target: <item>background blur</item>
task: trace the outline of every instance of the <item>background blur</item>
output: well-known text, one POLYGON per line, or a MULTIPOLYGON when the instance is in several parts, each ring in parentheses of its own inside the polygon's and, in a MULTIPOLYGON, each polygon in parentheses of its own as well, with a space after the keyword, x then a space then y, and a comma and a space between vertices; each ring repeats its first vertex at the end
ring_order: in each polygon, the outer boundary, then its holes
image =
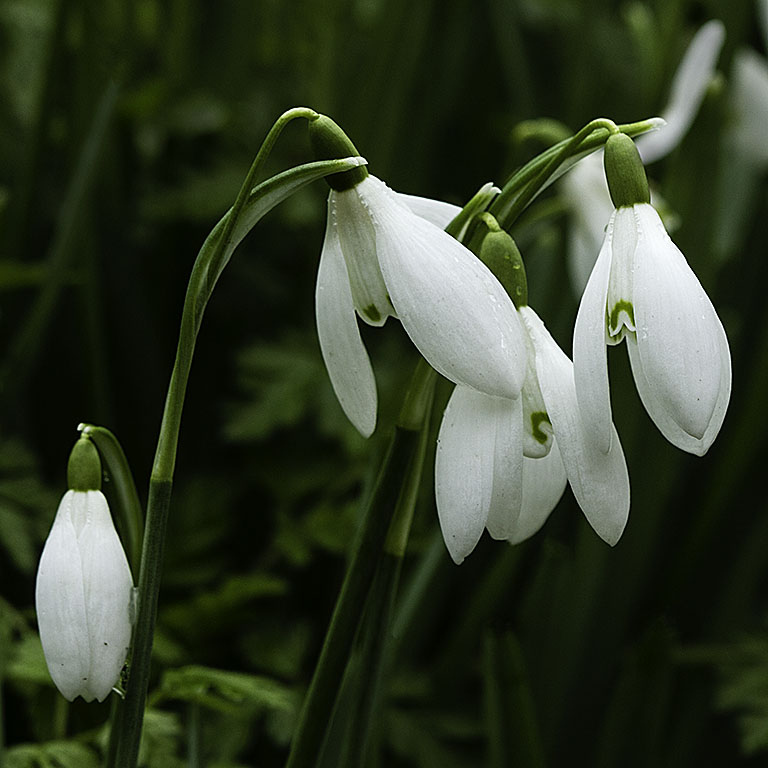
MULTIPOLYGON (((625 2, 600 0, 315 0, 197 3, 190 0, 0 0, 0 743, 8 767, 98 765, 109 705, 66 703, 49 681, 36 633, 33 599, 37 560, 66 481, 66 461, 81 420, 108 426, 122 442, 145 495, 188 275, 200 244, 231 203, 269 126, 287 107, 305 105, 331 115, 347 131, 376 174, 397 190, 462 203, 485 181, 502 182, 515 166, 595 116, 626 122, 659 114, 681 56, 696 29, 710 17, 723 20, 727 35, 716 78, 687 137, 648 173, 679 223, 673 236, 712 298, 730 338, 734 375, 730 410, 719 438, 704 459, 678 452, 653 428, 635 393, 623 348, 610 354, 614 416, 627 455, 633 498, 628 528, 615 550, 600 542, 567 492, 541 532, 516 549, 485 538, 461 568, 452 565, 439 535, 430 470, 426 473, 395 612, 393 640, 370 766, 686 766, 763 765, 768 751, 768 528, 765 496, 768 357, 765 287, 768 240, 767 141, 759 136, 746 156, 727 140, 739 123, 731 64, 745 48, 766 66, 759 10, 750 0, 625 2)), ((339 588, 363 493, 375 472, 416 354, 397 322, 367 337, 382 401, 377 433, 365 442, 344 419, 325 375, 314 331, 314 281, 325 221, 326 186, 317 182, 271 213, 245 241, 222 277, 206 314, 194 363, 181 437, 143 758, 148 766, 279 766, 339 588), (188 761, 190 733, 200 737, 202 762, 188 761)), ((569 217, 555 185, 516 234, 528 267, 532 304, 567 352, 577 305, 564 263, 569 217)), ((269 162, 271 173, 311 159, 303 126, 288 127, 269 162)), ((343 765, 345 702, 320 765, 343 765)))

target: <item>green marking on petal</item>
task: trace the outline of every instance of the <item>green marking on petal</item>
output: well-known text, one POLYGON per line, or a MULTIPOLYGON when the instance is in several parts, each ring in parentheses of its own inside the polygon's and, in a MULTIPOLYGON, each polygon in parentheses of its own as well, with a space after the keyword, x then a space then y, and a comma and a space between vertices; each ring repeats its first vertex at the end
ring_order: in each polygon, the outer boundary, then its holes
POLYGON ((371 323, 375 324, 379 322, 381 318, 381 315, 375 305, 370 305, 363 309, 362 313, 371 323))
POLYGON ((547 412, 543 411, 539 411, 531 413, 531 419, 532 435, 536 441, 542 444, 546 444, 550 436, 540 428, 542 423, 546 422, 546 423, 551 425, 547 412))
POLYGON ((622 325, 626 325, 628 330, 635 331, 634 309, 631 302, 624 300, 620 300, 613 307, 608 318, 608 328, 610 336, 615 336, 620 330, 622 325), (620 317, 622 313, 626 315, 630 322, 624 320, 620 321, 620 317))

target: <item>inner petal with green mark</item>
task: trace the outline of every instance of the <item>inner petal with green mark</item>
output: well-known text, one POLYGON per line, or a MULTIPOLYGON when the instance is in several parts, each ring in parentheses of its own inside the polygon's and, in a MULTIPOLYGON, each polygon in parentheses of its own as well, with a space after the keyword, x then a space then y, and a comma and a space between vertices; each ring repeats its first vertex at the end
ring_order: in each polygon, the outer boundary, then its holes
POLYGON ((627 333, 634 334, 636 329, 634 315, 634 309, 631 302, 624 300, 620 300, 614 304, 607 317, 608 339, 608 343, 613 344, 619 344, 627 333))

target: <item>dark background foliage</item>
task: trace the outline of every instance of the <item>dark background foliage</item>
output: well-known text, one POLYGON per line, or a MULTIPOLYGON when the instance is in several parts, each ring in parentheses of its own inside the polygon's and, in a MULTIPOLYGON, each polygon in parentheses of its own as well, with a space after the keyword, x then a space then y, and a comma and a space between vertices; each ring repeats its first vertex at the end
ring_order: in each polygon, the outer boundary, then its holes
MULTIPOLYGON (((81 420, 107 426, 119 436, 144 495, 173 357, 187 276, 202 241, 233 200, 263 136, 282 110, 303 104, 335 117, 377 174, 398 190, 462 203, 486 180, 500 182, 564 126, 573 131, 596 115, 626 122, 659 113, 683 51, 701 22, 720 17, 728 32, 715 81, 688 136, 673 154, 648 170, 681 224, 673 235, 715 303, 730 338, 735 375, 730 410, 719 439, 704 459, 680 454, 654 430, 635 394, 623 351, 610 355, 615 417, 630 467, 633 499, 628 529, 614 550, 598 540, 568 492, 541 532, 515 549, 486 539, 460 569, 452 564, 440 540, 429 471, 425 477, 395 612, 390 664, 376 723, 377 763, 384 766, 642 766, 761 765, 768 747, 768 637, 765 633, 768 529, 763 488, 768 338, 764 307, 768 200, 763 167, 733 168, 719 149, 734 117, 729 108, 731 61, 742 46, 766 54, 752 2, 520 0, 316 0, 196 3, 191 0, 2 0, 0 11, 0 677, 5 758, 11 766, 91 766, 99 759, 108 705, 66 704, 49 682, 36 636, 33 602, 35 566, 65 480, 66 459, 81 420)), ((395 321, 367 337, 382 398, 378 432, 366 442, 345 422, 325 375, 314 332, 314 281, 324 224, 325 185, 317 182, 272 212, 243 243, 217 286, 200 334, 182 430, 143 758, 147 765, 281 766, 303 691, 311 674, 345 567, 345 556, 416 354, 395 321)), ((567 352, 577 301, 566 279, 565 245, 569 222, 556 188, 541 200, 541 215, 515 232, 528 264, 533 304, 567 352)), ((270 158, 271 173, 311 159, 303 129, 291 125, 270 158)), ((346 711, 343 697, 322 764, 343 765, 346 711)))

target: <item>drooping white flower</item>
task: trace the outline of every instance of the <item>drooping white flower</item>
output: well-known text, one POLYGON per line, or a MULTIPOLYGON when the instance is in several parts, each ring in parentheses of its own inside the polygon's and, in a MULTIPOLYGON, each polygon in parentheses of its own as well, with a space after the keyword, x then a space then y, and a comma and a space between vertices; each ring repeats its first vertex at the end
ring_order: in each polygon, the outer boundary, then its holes
MULTIPOLYGON (((636 140, 637 148, 645 165, 663 158, 677 146, 688 131, 695 118, 712 77, 725 35, 724 25, 719 21, 713 20, 706 23, 697 31, 683 57, 672 81, 668 103, 661 112, 664 123, 660 129, 639 136, 636 140)), ((577 293, 581 294, 588 279, 605 233, 605 224, 613 209, 603 173, 603 152, 595 152, 580 160, 563 178, 560 191, 572 213, 568 244, 568 265, 571 281, 577 293)), ((653 197, 653 203, 660 207, 660 199, 653 197)))
POLYGON ((356 314, 371 325, 382 325, 390 315, 398 318, 423 357, 438 371, 452 381, 495 396, 515 398, 522 387, 525 359, 523 333, 516 314, 498 280, 469 250, 441 229, 459 210, 452 206, 393 193, 381 180, 369 175, 349 189, 332 189, 328 199, 328 218, 316 287, 316 318, 321 349, 333 388, 348 418, 363 435, 369 436, 375 427, 377 398, 373 371, 357 325, 356 314))
POLYGON ((436 501, 443 536, 452 559, 458 564, 474 549, 485 527, 493 538, 518 543, 537 532, 559 501, 567 481, 593 529, 611 546, 619 540, 627 521, 630 501, 629 478, 621 446, 612 424, 613 442, 609 452, 601 453, 588 436, 577 404, 572 364, 530 307, 524 306, 518 310, 527 336, 528 370, 520 399, 512 400, 491 396, 457 385, 445 411, 438 439, 435 473, 436 501))
POLYGON ((130 605, 133 587, 131 573, 105 498, 99 490, 69 490, 62 499, 40 560, 36 586, 36 607, 43 650, 52 679, 64 697, 71 701, 79 695, 87 701, 104 700, 117 681, 126 657, 131 637, 130 605))
POLYGON ((714 440, 722 424, 730 396, 731 384, 730 352, 724 329, 712 304, 682 254, 669 237, 657 212, 648 202, 619 207, 610 218, 605 239, 581 301, 574 329, 573 349, 576 389, 583 420, 590 430, 597 448, 604 453, 611 449, 613 438, 606 346, 626 339, 635 382, 644 406, 657 427, 671 443, 688 452, 703 456, 714 440))

